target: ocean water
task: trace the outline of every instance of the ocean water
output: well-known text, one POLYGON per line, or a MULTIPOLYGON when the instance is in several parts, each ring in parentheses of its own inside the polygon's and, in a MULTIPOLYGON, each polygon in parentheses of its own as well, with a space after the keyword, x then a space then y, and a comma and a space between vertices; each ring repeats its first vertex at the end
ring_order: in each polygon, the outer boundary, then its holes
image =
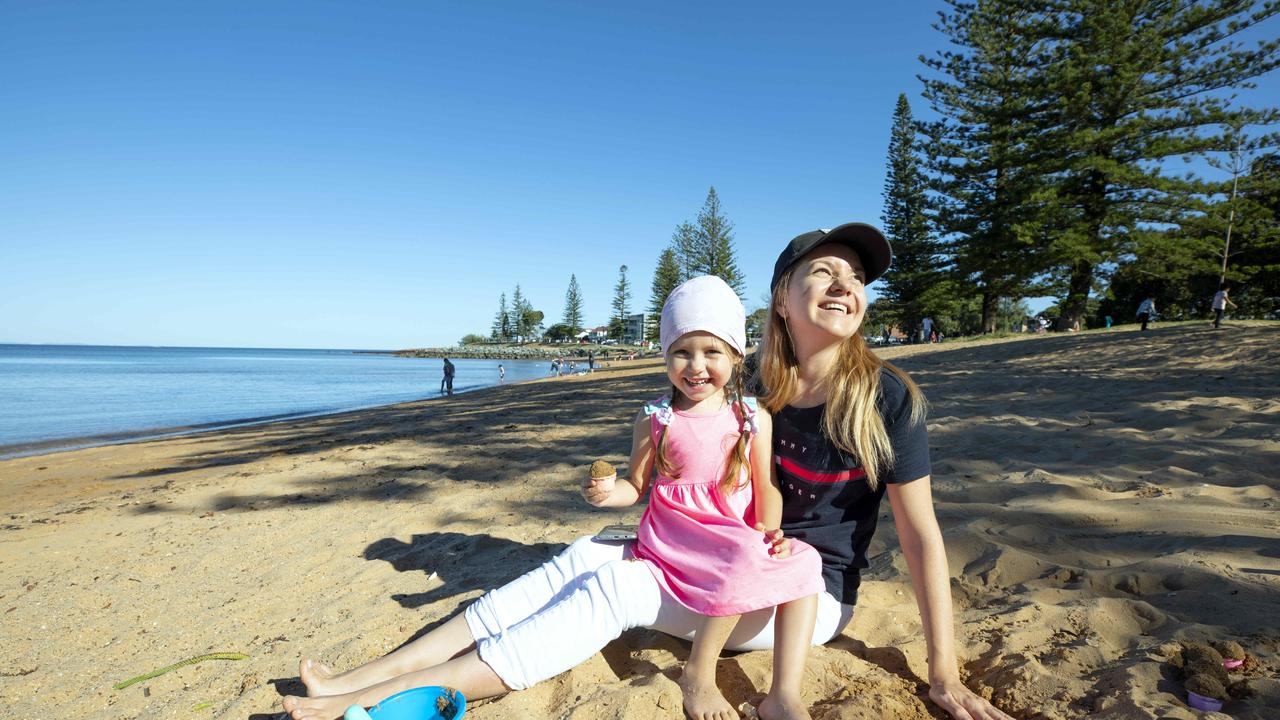
MULTIPOLYGON (((0 345, 0 457, 19 455, 272 419, 343 411, 439 396, 443 362, 439 359, 404 358, 342 350, 250 349, 23 345, 0 345)), ((546 376, 550 362, 457 359, 454 392, 458 393, 498 384, 498 364, 505 366, 507 383, 546 376)))

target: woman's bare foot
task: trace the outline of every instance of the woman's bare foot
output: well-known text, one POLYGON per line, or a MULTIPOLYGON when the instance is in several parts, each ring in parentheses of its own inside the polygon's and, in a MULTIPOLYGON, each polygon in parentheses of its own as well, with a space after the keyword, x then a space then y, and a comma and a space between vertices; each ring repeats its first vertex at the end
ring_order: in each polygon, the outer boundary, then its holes
POLYGON ((691 673, 687 665, 678 682, 683 694, 683 703, 687 716, 692 720, 738 720, 739 716, 714 683, 714 672, 710 682, 702 681, 697 673, 691 673))
POLYGON ((337 720, 341 718, 348 707, 358 702, 356 693, 347 694, 301 698, 294 696, 285 696, 282 700, 282 706, 293 720, 337 720))
POLYGON ((770 692, 759 705, 757 709, 761 720, 812 720, 806 706, 799 697, 784 696, 780 693, 770 692))

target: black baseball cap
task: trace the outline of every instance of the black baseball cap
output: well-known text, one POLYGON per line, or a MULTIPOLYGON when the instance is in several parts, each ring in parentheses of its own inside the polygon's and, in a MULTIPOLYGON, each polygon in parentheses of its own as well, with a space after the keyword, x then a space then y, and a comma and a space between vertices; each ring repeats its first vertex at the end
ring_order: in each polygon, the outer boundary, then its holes
POLYGON ((858 254, 866 274, 865 282, 869 283, 883 275, 892 263, 892 248, 880 230, 868 224, 854 222, 840 225, 832 229, 820 229, 804 233, 792 239, 776 261, 770 287, 771 292, 775 289, 783 273, 805 255, 820 245, 828 243, 837 243, 850 247, 858 254))

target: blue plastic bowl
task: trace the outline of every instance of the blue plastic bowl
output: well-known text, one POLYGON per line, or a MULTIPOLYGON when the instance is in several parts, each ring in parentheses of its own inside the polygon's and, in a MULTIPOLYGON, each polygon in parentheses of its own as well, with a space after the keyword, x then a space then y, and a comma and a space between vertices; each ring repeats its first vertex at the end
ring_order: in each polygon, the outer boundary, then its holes
POLYGON ((367 710, 357 705, 350 706, 344 714, 344 720, 460 720, 465 712, 465 697, 458 691, 450 688, 431 686, 412 689, 395 694, 367 710))

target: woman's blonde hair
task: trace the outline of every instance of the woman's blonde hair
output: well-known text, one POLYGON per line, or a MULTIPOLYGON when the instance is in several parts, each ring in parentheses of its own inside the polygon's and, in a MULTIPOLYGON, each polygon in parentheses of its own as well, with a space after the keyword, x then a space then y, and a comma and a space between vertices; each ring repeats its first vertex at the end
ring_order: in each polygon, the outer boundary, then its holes
MULTIPOLYGON (((871 490, 878 488, 882 472, 894 462, 894 451, 878 407, 881 394, 880 375, 882 369, 889 371, 902 381, 908 393, 910 405, 910 423, 923 421, 927 409, 923 394, 905 372, 878 357, 870 350, 859 331, 842 342, 835 362, 827 379, 827 398, 821 431, 837 448, 859 459, 871 490)), ((786 301, 794 266, 784 273, 774 290, 760 350, 759 379, 763 389, 758 401, 771 412, 777 412, 792 402, 799 393, 798 362, 786 322, 778 310, 786 301)))
MULTIPOLYGON (((751 466, 749 460, 749 447, 753 434, 749 420, 750 410, 745 403, 743 356, 719 337, 711 336, 724 352, 735 359, 729 384, 733 389, 730 401, 737 415, 740 425, 740 435, 726 461, 726 471, 718 486, 721 491, 727 494, 751 481, 751 466), (740 485, 738 479, 745 474, 740 485)), ((655 453, 655 467, 662 475, 675 479, 680 477, 680 468, 674 465, 667 456, 667 427, 663 425, 655 453)), ((673 385, 670 392, 672 400, 679 394, 679 390, 673 385)))

